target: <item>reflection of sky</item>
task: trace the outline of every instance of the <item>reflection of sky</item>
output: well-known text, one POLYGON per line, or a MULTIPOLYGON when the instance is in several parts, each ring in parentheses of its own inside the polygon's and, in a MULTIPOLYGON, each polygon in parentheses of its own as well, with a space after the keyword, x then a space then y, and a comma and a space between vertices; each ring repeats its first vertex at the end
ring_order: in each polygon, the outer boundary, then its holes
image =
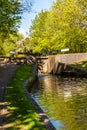
POLYGON ((52 123, 54 127, 58 130, 59 128, 64 126, 61 122, 61 121, 56 120, 53 118, 49 118, 49 119, 52 123))

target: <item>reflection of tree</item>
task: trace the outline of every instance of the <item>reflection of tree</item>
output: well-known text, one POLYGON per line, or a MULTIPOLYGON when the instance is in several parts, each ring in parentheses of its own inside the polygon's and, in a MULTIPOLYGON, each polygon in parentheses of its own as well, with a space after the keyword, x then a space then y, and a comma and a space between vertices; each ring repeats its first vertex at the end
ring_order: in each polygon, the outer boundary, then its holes
MULTIPOLYGON (((59 78, 55 77, 51 76, 53 77, 44 77, 43 80, 40 81, 40 87, 42 87, 43 88, 41 93, 40 94, 41 99, 40 97, 39 103, 43 106, 46 111, 46 112, 49 117, 53 117, 57 120, 61 120, 64 125, 64 130, 66 129, 69 130, 82 130, 87 128, 87 92, 86 85, 87 83, 85 79, 81 80, 78 78, 79 79, 71 78, 65 78, 61 77, 59 78)), ((61 127, 60 130, 63 130, 63 127, 61 127)))

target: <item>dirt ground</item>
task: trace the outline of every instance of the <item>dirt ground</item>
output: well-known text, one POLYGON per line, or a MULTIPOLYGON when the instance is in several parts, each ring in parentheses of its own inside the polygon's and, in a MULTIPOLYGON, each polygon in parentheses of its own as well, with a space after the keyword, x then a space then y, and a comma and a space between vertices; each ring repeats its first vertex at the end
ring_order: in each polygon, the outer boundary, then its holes
POLYGON ((1 62, 0 63, 0 130, 4 130, 4 128, 6 116, 8 113, 7 109, 6 108, 6 103, 7 105, 5 98, 6 92, 6 88, 10 82, 10 81, 16 70, 18 66, 14 64, 5 64, 1 62))

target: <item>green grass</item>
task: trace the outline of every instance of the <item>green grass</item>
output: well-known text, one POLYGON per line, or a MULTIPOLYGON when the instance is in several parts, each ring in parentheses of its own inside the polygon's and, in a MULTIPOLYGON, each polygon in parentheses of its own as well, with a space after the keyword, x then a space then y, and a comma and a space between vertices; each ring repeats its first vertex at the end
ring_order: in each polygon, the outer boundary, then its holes
POLYGON ((81 61, 75 64, 72 64, 75 66, 81 68, 85 70, 87 70, 87 60, 83 60, 85 61, 81 61))
POLYGON ((32 71, 32 66, 24 65, 20 67, 19 67, 16 72, 10 84, 7 89, 7 94, 6 98, 7 100, 9 113, 7 117, 7 122, 6 127, 5 125, 6 130, 43 130, 43 128, 39 120, 39 118, 34 109, 32 105, 29 101, 24 93, 23 83, 30 75, 31 77, 32 71))

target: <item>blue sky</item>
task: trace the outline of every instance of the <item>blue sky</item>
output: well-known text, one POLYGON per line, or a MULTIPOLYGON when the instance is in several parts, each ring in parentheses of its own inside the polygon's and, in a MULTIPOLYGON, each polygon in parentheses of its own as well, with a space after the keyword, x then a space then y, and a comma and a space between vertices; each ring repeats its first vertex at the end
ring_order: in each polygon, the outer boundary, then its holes
POLYGON ((23 15, 22 22, 21 26, 19 30, 20 30, 20 33, 23 33, 25 36, 26 33, 24 32, 29 32, 29 28, 32 23, 31 21, 35 18, 35 15, 39 13, 42 9, 45 10, 49 10, 52 5, 53 1, 56 1, 54 0, 32 0, 34 1, 31 12, 29 13, 24 13, 23 15))

